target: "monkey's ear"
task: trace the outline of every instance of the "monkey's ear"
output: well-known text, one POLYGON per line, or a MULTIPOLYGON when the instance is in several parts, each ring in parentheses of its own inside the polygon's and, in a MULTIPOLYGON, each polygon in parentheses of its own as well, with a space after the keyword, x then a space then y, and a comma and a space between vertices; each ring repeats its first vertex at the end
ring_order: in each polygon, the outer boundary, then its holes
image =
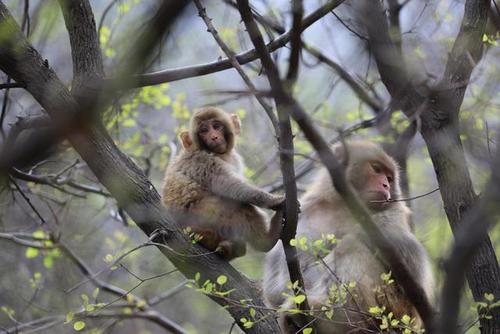
POLYGON ((235 132, 236 135, 240 135, 241 131, 241 123, 240 119, 237 114, 231 114, 230 116, 235 132))
POLYGON ((187 149, 193 145, 193 142, 190 136, 189 131, 185 130, 186 131, 182 131, 179 136, 181 140, 182 145, 184 149, 187 149))

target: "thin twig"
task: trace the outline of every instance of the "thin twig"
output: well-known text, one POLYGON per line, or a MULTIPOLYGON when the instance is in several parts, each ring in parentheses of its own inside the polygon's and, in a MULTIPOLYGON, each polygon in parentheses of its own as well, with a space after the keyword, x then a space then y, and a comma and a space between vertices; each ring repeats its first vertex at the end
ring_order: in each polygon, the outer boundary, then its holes
POLYGON ((198 10, 199 15, 203 20, 207 26, 208 30, 212 35, 215 40, 224 53, 228 58, 234 68, 238 73, 241 77, 247 86, 250 91, 261 105, 265 111, 269 118, 272 124, 276 134, 278 134, 279 130, 278 121, 272 107, 260 96, 257 94, 257 90, 251 80, 245 72, 240 64, 237 59, 234 52, 228 47, 219 35, 211 20, 207 15, 206 10, 202 5, 200 0, 194 0, 194 3, 198 10))
POLYGON ((438 188, 435 189, 426 193, 412 197, 395 199, 385 200, 377 200, 369 201, 372 203, 389 203, 396 202, 409 201, 417 199, 428 196, 429 195, 440 190, 439 186, 438 188))
POLYGON ((16 188, 23 198, 27 203, 35 214, 37 215, 40 220, 42 224, 46 223, 45 219, 43 217, 37 209, 32 203, 31 201, 17 183, 14 179, 13 177, 9 176, 10 182, 12 182, 16 188))

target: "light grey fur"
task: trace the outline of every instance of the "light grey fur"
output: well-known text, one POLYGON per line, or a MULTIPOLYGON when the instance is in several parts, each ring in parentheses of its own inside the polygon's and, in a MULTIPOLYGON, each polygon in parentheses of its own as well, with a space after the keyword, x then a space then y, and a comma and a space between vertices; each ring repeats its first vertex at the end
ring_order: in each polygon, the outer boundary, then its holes
MULTIPOLYGON (((301 211, 297 233, 297 239, 304 236, 310 241, 320 239, 322 234, 335 234, 340 241, 323 259, 327 266, 317 261, 309 254, 299 251, 299 259, 310 306, 317 310, 327 302, 329 289, 333 284, 346 283, 353 281, 357 283, 357 295, 344 306, 353 309, 360 307, 362 311, 367 312, 369 307, 379 305, 372 288, 382 285, 380 274, 388 271, 381 260, 367 242, 368 238, 352 216, 341 197, 336 191, 326 170, 322 168, 317 175, 310 188, 301 199, 301 211)), ((430 264, 425 249, 412 233, 408 221, 410 211, 403 202, 391 202, 382 211, 374 212, 372 217, 377 225, 391 242, 430 299, 432 298, 434 284, 430 264)), ((286 286, 290 281, 281 241, 266 256, 265 271, 263 283, 264 295, 269 306, 288 308, 296 307, 282 294, 291 292, 286 286)), ((363 333, 363 329, 375 326, 372 320, 360 315, 359 312, 345 312, 338 310, 331 321, 320 321, 316 322, 319 333, 363 333)), ((393 196, 398 198, 400 193, 397 168, 395 164, 377 145, 366 142, 349 142, 349 163, 364 161, 368 155, 370 159, 376 158, 383 154, 385 159, 392 164, 395 174, 393 196)), ((393 284, 386 292, 387 303, 396 309, 398 315, 406 314, 417 316, 415 311, 405 298, 397 284, 393 284)), ((288 333, 286 313, 281 318, 281 325, 284 331, 288 333)))

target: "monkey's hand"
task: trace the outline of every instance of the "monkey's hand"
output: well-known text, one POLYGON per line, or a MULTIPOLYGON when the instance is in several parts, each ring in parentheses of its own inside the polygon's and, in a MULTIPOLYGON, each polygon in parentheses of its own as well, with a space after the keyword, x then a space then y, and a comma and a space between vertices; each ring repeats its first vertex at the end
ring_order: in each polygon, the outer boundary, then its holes
MULTIPOLYGON (((286 203, 284 195, 283 197, 283 201, 275 206, 268 208, 275 211, 280 211, 285 212, 286 210, 286 203)), ((301 205, 299 201, 297 199, 297 213, 301 213, 301 205)))
POLYGON ((267 207, 268 208, 275 211, 284 211, 285 209, 285 199, 286 199, 284 195, 272 195, 272 198, 267 207))

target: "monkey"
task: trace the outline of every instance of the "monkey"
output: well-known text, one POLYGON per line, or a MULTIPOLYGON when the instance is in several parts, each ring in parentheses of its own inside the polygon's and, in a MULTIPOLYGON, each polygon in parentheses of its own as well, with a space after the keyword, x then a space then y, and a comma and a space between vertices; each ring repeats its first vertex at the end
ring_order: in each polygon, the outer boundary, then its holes
POLYGON ((280 237, 282 228, 284 200, 284 196, 271 194, 248 183, 243 176, 243 160, 234 148, 236 137, 241 131, 241 122, 236 114, 229 115, 221 109, 214 107, 206 107, 195 112, 191 119, 189 130, 179 133, 183 149, 167 168, 165 174, 162 199, 165 206, 188 214, 189 220, 180 224, 189 228, 198 238, 201 245, 211 251, 217 251, 224 259, 228 260, 245 255, 247 242, 256 250, 266 252, 272 248, 280 237), (259 208, 271 209, 275 212, 269 223, 266 213, 259 208))
MULTIPOLYGON (((301 211, 297 231, 297 239, 304 237, 311 241, 322 239, 325 235, 334 234, 339 241, 330 245, 324 253, 314 256, 306 251, 297 250, 311 313, 319 319, 315 322, 317 333, 370 333, 379 331, 379 322, 369 314, 370 308, 377 307, 386 314, 393 313, 393 319, 400 319, 406 315, 414 319, 410 325, 417 329, 422 323, 416 310, 406 297, 401 287, 387 276, 389 271, 381 258, 370 243, 370 238, 356 222, 343 199, 335 189, 326 168, 321 168, 310 186, 301 199, 301 211), (329 295, 336 289, 339 296, 344 292, 345 301, 333 300, 329 295), (355 281, 355 287, 348 285, 355 281), (381 279, 385 274, 386 283, 381 279)), ((423 246, 413 234, 409 224, 410 211, 404 202, 395 200, 401 197, 398 168, 395 161, 385 153, 379 145, 366 141, 347 141, 345 147, 340 144, 333 146, 333 153, 346 167, 346 178, 352 185, 361 201, 367 206, 375 223, 396 249, 427 296, 431 301, 434 285, 430 262, 423 246)), ((263 291, 266 302, 269 306, 287 310, 296 306, 286 294, 292 294, 287 286, 289 278, 280 241, 266 256, 263 284, 263 291)), ((297 316, 285 311, 280 314, 280 326, 285 333, 295 333, 299 328, 297 316)))

